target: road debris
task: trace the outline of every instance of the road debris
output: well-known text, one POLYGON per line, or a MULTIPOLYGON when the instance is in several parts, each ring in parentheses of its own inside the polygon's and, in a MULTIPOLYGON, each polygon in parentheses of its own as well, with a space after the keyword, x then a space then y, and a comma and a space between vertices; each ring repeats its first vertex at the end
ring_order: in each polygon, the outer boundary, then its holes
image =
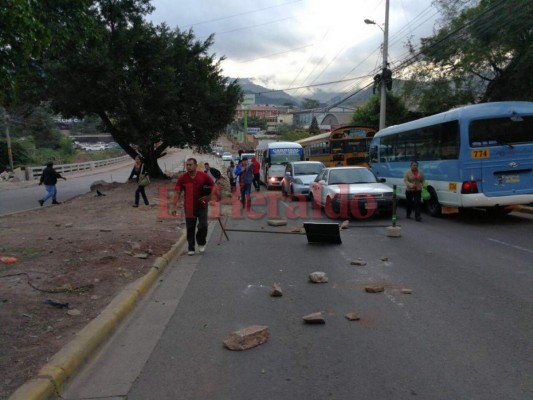
POLYGON ((270 296, 275 297, 279 297, 283 296, 282 290, 279 284, 275 283, 274 283, 271 289, 270 296))
POLYGON ((287 220, 281 219, 272 219, 267 221, 267 224, 271 226, 283 226, 287 225, 287 220))
POLYGON ((68 310, 69 306, 69 303, 65 303, 57 302, 53 300, 49 299, 42 301, 43 304, 47 304, 60 309, 67 308, 68 310))
POLYGON ((269 337, 269 331, 267 326, 259 325, 254 325, 232 332, 223 342, 224 346, 230 350, 236 351, 240 351, 249 349, 260 345, 267 341, 269 337))
POLYGON ((309 276, 309 280, 314 283, 326 283, 328 282, 328 278, 325 272, 321 272, 317 271, 318 272, 312 272, 309 276))
POLYGON ((364 266, 368 263, 361 258, 356 258, 358 259, 352 260, 350 264, 353 265, 360 266, 364 266))
POLYGON ((345 314, 345 316, 346 318, 351 321, 359 321, 360 319, 360 318, 356 313, 352 312, 345 314))
POLYGON ((303 317, 304 322, 308 324, 325 324, 326 322, 322 312, 316 312, 307 315, 303 317))
POLYGON ((372 285, 370 286, 366 286, 365 288, 365 292, 370 293, 379 293, 384 291, 384 286, 380 285, 372 285))

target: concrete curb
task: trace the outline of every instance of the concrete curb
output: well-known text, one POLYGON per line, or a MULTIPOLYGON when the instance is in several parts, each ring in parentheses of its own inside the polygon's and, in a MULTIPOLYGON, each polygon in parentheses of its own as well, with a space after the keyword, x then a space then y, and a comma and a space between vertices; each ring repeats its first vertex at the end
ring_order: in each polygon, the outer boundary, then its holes
POLYGON ((48 399, 53 395, 60 397, 60 391, 66 380, 74 374, 100 345, 111 335, 122 321, 134 308, 138 300, 145 295, 172 259, 179 255, 186 241, 186 233, 183 233, 171 249, 162 256, 157 258, 148 273, 123 289, 101 313, 80 331, 76 334, 75 338, 54 355, 40 370, 37 377, 28 381, 21 386, 10 396, 8 400, 41 400, 48 399))

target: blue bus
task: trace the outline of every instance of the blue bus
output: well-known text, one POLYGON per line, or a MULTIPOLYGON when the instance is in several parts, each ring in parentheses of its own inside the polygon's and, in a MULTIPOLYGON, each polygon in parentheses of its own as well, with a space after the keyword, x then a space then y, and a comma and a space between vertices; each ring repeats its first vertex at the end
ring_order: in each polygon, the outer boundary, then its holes
POLYGON ((256 157, 261 165, 260 178, 266 185, 268 189, 273 188, 281 188, 281 182, 284 175, 285 165, 293 161, 304 161, 304 152, 303 148, 300 144, 293 142, 270 142, 259 146, 256 150, 256 157))
POLYGON ((414 121, 386 128, 377 133, 371 143, 369 152, 370 168, 380 178, 384 178, 390 186, 397 185, 399 198, 405 198, 404 172, 409 168, 411 161, 418 161, 420 169, 424 172, 431 198, 425 202, 428 212, 433 216, 439 216, 443 213, 450 213, 469 208, 483 208, 495 213, 504 214, 512 211, 514 205, 533 203, 533 102, 495 102, 465 106, 414 121))

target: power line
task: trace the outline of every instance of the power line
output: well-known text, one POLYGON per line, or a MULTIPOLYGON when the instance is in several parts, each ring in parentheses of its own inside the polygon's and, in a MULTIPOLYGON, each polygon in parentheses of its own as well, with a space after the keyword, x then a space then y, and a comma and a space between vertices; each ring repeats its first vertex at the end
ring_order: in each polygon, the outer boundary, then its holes
POLYGON ((270 9, 281 7, 292 4, 297 3, 303 1, 301 0, 296 0, 294 1, 293 1, 277 5, 262 8, 246 12, 235 14, 228 16, 209 20, 198 22, 190 25, 189 27, 192 27, 198 25, 216 22, 233 18, 251 14, 263 11, 270 9))

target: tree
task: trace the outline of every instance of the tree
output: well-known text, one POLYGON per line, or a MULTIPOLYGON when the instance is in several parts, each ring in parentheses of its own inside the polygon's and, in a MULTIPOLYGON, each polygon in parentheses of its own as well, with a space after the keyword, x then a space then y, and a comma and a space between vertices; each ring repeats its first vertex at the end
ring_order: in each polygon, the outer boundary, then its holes
MULTIPOLYGON (((31 159, 30 156, 26 150, 18 141, 15 140, 11 142, 11 148, 13 160, 14 167, 26 165, 31 159)), ((0 167, 9 166, 9 162, 7 144, 6 140, 0 140, 0 167)))
MULTIPOLYGON (((422 39, 417 66, 412 77, 428 85, 428 94, 435 89, 442 91, 443 87, 442 80, 448 81, 447 98, 452 107, 459 102, 515 100, 533 100, 533 81, 530 76, 530 67, 533 63, 533 31, 531 27, 531 16, 533 12, 533 3, 526 0, 490 0, 451 2, 443 0, 438 0, 437 4, 445 11, 443 25, 434 36, 422 39)), ((432 100, 430 95, 425 99, 432 100)))
POLYGON ((310 136, 308 132, 304 131, 294 131, 286 130, 288 131, 283 131, 280 136, 281 141, 287 141, 292 142, 309 137, 310 136))
POLYGON ((134 0, 122 1, 100 0, 94 2, 95 6, 88 10, 92 16, 90 27, 84 27, 88 34, 80 40, 72 37, 70 43, 75 42, 77 50, 60 54, 46 61, 48 93, 56 110, 67 116, 84 116, 92 113, 98 115, 117 143, 132 157, 140 153, 154 176, 163 175, 156 161, 169 146, 182 146, 186 144, 203 147, 208 146, 232 120, 236 107, 243 95, 236 81, 230 82, 221 75, 220 64, 208 51, 213 42, 212 35, 203 42, 196 40, 192 31, 184 32, 169 29, 166 25, 155 26, 144 21, 142 17, 152 10, 148 0, 134 0))
POLYGON ((309 134, 311 135, 315 135, 321 133, 317 120, 315 116, 314 115, 311 124, 309 128, 309 134))
POLYGON ((320 104, 318 100, 311 99, 307 98, 305 98, 302 102, 302 109, 314 109, 318 108, 320 104))
POLYGON ((21 68, 26 68, 30 56, 35 52, 38 45, 40 34, 43 28, 41 24, 34 16, 33 10, 37 5, 37 0, 4 0, 0 8, 0 104, 7 106, 14 101, 16 91, 18 74, 21 68))
MULTIPOLYGON (((352 125, 367 126, 377 130, 379 127, 380 105, 380 96, 374 94, 365 105, 358 108, 354 113, 352 119, 352 125)), ((387 93, 386 113, 386 122, 388 126, 399 124, 408 121, 408 112, 401 98, 391 93, 387 93)))
POLYGON ((48 112, 42 108, 35 108, 31 114, 25 119, 25 131, 33 137, 36 148, 40 148, 59 149, 62 136, 58 131, 52 118, 49 112, 48 112))
POLYGON ((88 11, 94 0, 49 0, 45 1, 31 0, 3 0, 0 10, 0 104, 8 108, 23 104, 27 106, 31 104, 38 104, 43 95, 45 71, 42 64, 44 53, 49 57, 61 52, 71 51, 77 47, 73 43, 81 41, 83 37, 87 36, 87 29, 91 27, 88 11))

